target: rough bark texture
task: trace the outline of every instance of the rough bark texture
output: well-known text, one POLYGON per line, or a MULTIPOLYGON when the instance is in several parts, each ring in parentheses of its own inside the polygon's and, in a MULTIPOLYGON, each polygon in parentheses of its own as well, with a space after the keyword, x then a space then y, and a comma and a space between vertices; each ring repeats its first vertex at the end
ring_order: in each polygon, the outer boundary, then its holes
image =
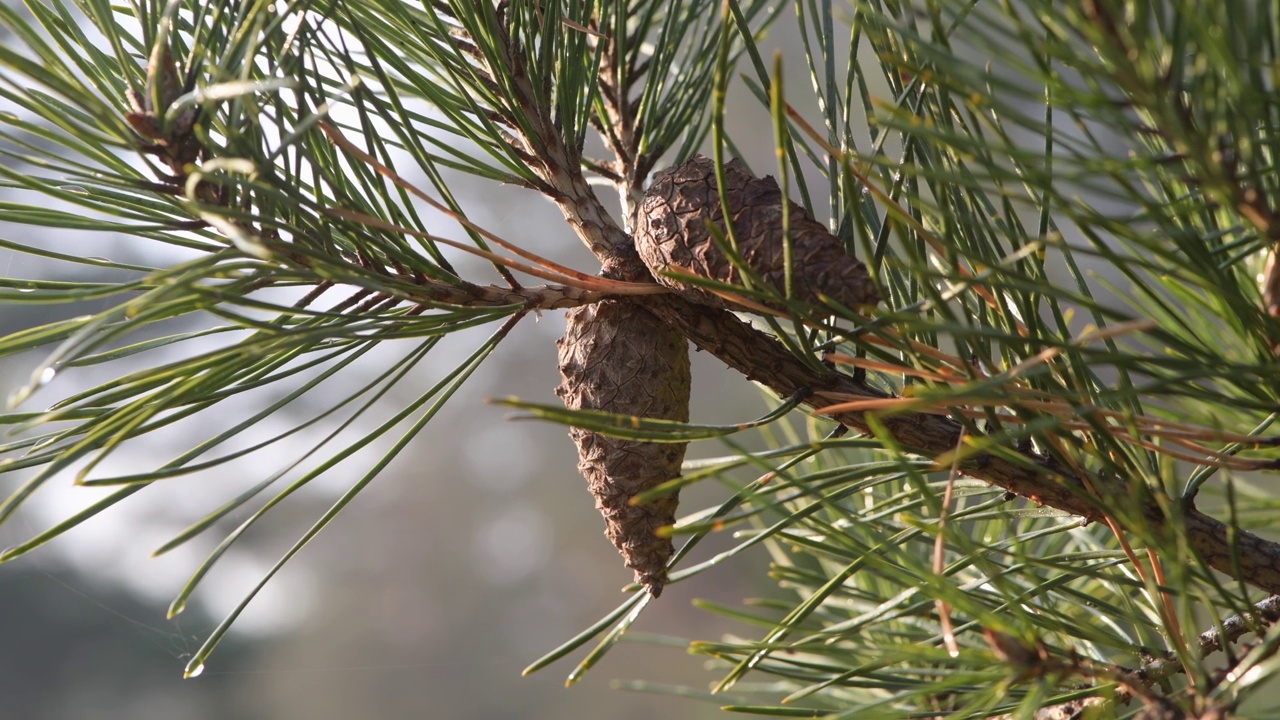
MULTIPOLYGON (((557 344, 562 382, 556 391, 569 409, 593 409, 652 418, 688 421, 690 373, 687 343, 682 335, 636 305, 619 301, 604 301, 569 311, 565 334, 557 344)), ((674 524, 678 498, 675 493, 641 505, 631 504, 637 494, 679 476, 686 445, 627 441, 572 427, 569 433, 579 449, 579 467, 606 522, 606 533, 638 580, 658 597, 666 580, 666 565, 673 552, 671 539, 658 537, 657 529, 674 524)))
MULTIPOLYGON (((728 284, 744 285, 742 274, 715 242, 708 224, 714 225, 723 237, 728 237, 716 182, 714 161, 701 155, 658 174, 642 203, 637 218, 635 238, 638 253, 657 280, 693 302, 731 309, 732 305, 722 297, 664 274, 668 271, 691 273, 728 284)), ((795 203, 790 203, 790 234, 793 256, 793 298, 817 304, 822 294, 850 308, 876 304, 881 298, 864 265, 846 251, 845 245, 795 203)), ((785 294, 786 280, 781 192, 772 177, 756 179, 736 159, 725 166, 726 200, 738 250, 748 267, 781 296, 785 294)))
MULTIPOLYGON (((818 370, 791 354, 780 342, 721 309, 726 303, 686 289, 677 296, 663 295, 636 297, 624 302, 646 309, 663 322, 650 325, 653 338, 667 337, 667 326, 750 379, 768 387, 783 398, 802 390, 808 394, 810 408, 832 404, 822 396, 829 390, 840 400, 850 395, 878 398, 887 395, 862 381, 837 372, 818 370)), ((1121 478, 1078 474, 1057 460, 1028 449, 1007 448, 1001 453, 978 452, 965 457, 960 470, 1039 504, 1064 510, 1089 521, 1102 521, 1106 508, 1129 503, 1144 490, 1121 478)), ((1167 528, 1175 520, 1183 525, 1190 545, 1210 567, 1273 593, 1280 593, 1280 544, 1228 525, 1187 504, 1174 514, 1147 496, 1141 502, 1146 527, 1167 528)), ((643 283, 662 268, 642 261, 636 250, 654 251, 655 225, 676 220, 656 218, 664 214, 683 215, 680 226, 705 227, 705 219, 719 216, 717 197, 704 194, 714 183, 704 178, 701 204, 695 203, 692 194, 663 190, 677 185, 675 178, 694 173, 690 163, 662 175, 646 198, 637 231, 638 249, 620 244, 604 259, 607 277, 643 283)), ((960 441, 962 427, 950 418, 930 414, 908 413, 879 417, 880 422, 902 447, 927 458, 952 451, 960 441)), ((849 411, 830 418, 861 432, 871 431, 866 413, 849 411)), ((567 375, 561 394, 572 394, 579 377, 588 384, 600 382, 590 375, 567 375)), ((637 328, 649 319, 635 313, 637 328)), ((620 383, 618 373, 609 373, 610 383, 620 383)), ((580 443, 584 458, 593 445, 580 443)), ((605 358, 612 354, 605 348, 594 352, 605 358)), ((653 415, 645 410, 622 410, 640 415, 653 415)), ((604 338, 608 333, 597 331, 588 335, 604 338)), ((583 468, 598 466, 583 459, 583 468)), ((562 366, 567 348, 562 340, 562 366)), ((971 428, 968 437, 977 437, 971 428)))
MULTIPOLYGON (((824 391, 875 398, 888 397, 885 393, 846 375, 832 371, 819 372, 800 361, 776 339, 757 330, 730 313, 666 296, 650 296, 634 300, 680 331, 700 349, 709 352, 749 379, 767 386, 780 397, 788 397, 802 389, 810 392, 810 408, 831 404, 822 397, 824 391)), ((1021 457, 1016 462, 1001 454, 978 452, 962 461, 961 471, 1040 504, 1057 508, 1090 521, 1103 521, 1105 508, 1130 502, 1134 494, 1144 490, 1118 477, 1087 476, 1087 486, 1078 475, 1054 459, 1029 450, 1008 449, 1021 457)), ((1187 531, 1188 542, 1209 566, 1231 577, 1240 577, 1257 587, 1280 594, 1280 545, 1242 529, 1233 528, 1188 504, 1177 517, 1187 531)), ((948 418, 933 414, 914 413, 879 417, 880 422, 903 448, 929 458, 953 450, 960 441, 962 426, 948 418)), ((1149 499, 1142 503, 1147 527, 1166 528, 1172 519, 1160 505, 1149 499)), ((848 412, 834 415, 830 418, 861 432, 871 432, 866 412, 848 412)))

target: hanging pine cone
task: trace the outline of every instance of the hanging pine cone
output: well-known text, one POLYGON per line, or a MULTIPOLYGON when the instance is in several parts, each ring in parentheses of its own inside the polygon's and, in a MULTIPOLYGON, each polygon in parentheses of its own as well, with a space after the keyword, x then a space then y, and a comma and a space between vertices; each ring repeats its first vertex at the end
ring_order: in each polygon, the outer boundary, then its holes
MULTIPOLYGON (((604 301, 569 311, 565 335, 557 342, 562 382, 556 391, 568 409, 591 409, 652 418, 688 421, 690 370, 686 339, 635 305, 619 301, 604 301)), ((666 582, 666 565, 674 551, 671 539, 658 537, 656 530, 674 523, 678 499, 675 493, 638 506, 630 502, 637 494, 679 476, 686 445, 627 441, 572 427, 569 433, 578 448, 580 469, 606 522, 606 533, 637 578, 656 598, 666 582)))
MULTIPOLYGON (((557 342, 562 382, 556 391, 568 408, 600 410, 643 417, 687 421, 690 381, 687 345, 683 337, 634 304, 623 301, 604 301, 568 312, 565 335, 557 342)), ((674 523, 677 500, 675 493, 643 505, 632 505, 634 496, 678 476, 686 445, 627 441, 572 427, 570 434, 579 450, 579 466, 606 521, 606 534, 654 597, 661 593, 674 544, 656 531, 674 523)), ((640 257, 659 281, 693 302, 725 308, 731 304, 717 296, 660 274, 672 266, 729 284, 742 284, 741 276, 712 240, 707 222, 724 227, 711 159, 700 156, 658 175, 639 208, 635 238, 640 257)), ((850 307, 876 304, 880 297, 864 266, 827 230, 792 203, 790 229, 794 258, 796 298, 817 304, 822 294, 850 307)), ((781 192, 772 178, 755 179, 736 161, 726 165, 730 214, 741 254, 753 270, 781 294, 785 287, 781 192)))
MULTIPOLYGON (((698 155, 691 160, 657 174, 639 209, 635 237, 638 253, 657 280, 693 302, 732 309, 732 304, 715 294, 663 274, 671 269, 737 285, 744 285, 740 272, 715 243, 708 228, 708 221, 725 233, 724 216, 717 191, 713 160, 698 155)), ((817 304, 821 293, 850 308, 876 304, 881 298, 867 271, 823 225, 813 220, 798 205, 790 204, 790 234, 793 250, 793 286, 795 299, 817 304)), ((781 295, 784 291, 786 278, 782 224, 782 194, 773 178, 756 179, 736 159, 725 166, 728 204, 739 252, 748 266, 781 295)))

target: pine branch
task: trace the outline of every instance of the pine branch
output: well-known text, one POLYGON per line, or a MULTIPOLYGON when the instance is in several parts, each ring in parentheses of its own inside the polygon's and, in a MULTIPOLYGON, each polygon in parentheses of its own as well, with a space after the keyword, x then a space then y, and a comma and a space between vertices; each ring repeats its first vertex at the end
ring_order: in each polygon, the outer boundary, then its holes
MULTIPOLYGON (((1232 616, 1223 620, 1220 626, 1201 633, 1197 639, 1197 658, 1203 658, 1215 652, 1223 650, 1245 634, 1256 632, 1260 634, 1280 620, 1280 596, 1272 595, 1254 605, 1250 613, 1232 616)), ((1093 696, 1040 708, 1035 713, 1035 720, 1071 720, 1091 711, 1101 713, 1115 712, 1116 707, 1129 701, 1132 693, 1122 689, 1114 698, 1093 696)), ((1186 671, 1185 664, 1173 653, 1169 653, 1166 657, 1146 663, 1136 670, 1120 670, 1132 686, 1142 691, 1167 681, 1175 674, 1186 671)), ((1147 696, 1147 707, 1162 707, 1158 699, 1147 696)), ((1015 715, 1000 716, 999 720, 1013 720, 1015 715)), ((1171 717, 1187 717, 1182 714, 1172 714, 1171 717)), ((1207 714, 1202 717, 1215 717, 1207 714)))
MULTIPOLYGON (((658 296, 635 300, 664 321, 679 330, 696 346, 716 356, 747 379, 765 385, 782 398, 804 391, 811 399, 804 403, 815 410, 830 404, 814 397, 827 392, 874 398, 891 397, 864 382, 836 372, 819 373, 798 358, 777 339, 750 326, 727 311, 695 304, 674 296, 658 296)), ((965 474, 983 480, 1036 503, 1060 509, 1089 522, 1101 522, 1116 501, 1148 495, 1148 490, 1131 485, 1124 480, 1074 472, 1053 458, 1024 449, 1009 447, 997 452, 979 451, 963 459, 960 466, 965 474)), ((1150 498, 1139 506, 1147 528, 1160 528, 1180 519, 1194 548, 1210 567, 1275 594, 1280 594, 1280 544, 1230 526, 1189 506, 1174 516, 1150 498)), ((882 424, 900 446, 929 459, 953 452, 965 431, 977 442, 982 436, 948 418, 928 413, 909 413, 876 417, 874 424, 866 411, 836 414, 830 419, 865 433, 875 433, 875 424, 882 424)), ((637 283, 649 273, 636 255, 621 276, 637 283)))
MULTIPOLYGON (((1260 636, 1280 620, 1280 596, 1272 595, 1258 602, 1246 613, 1231 616, 1223 620, 1220 625, 1200 633, 1196 640, 1200 658, 1219 651, 1228 650, 1229 645, 1248 633, 1256 633, 1260 636)), ((1187 671, 1181 659, 1171 653, 1164 657, 1145 664, 1136 670, 1135 674, 1147 684, 1152 685, 1165 680, 1177 673, 1187 671)))
POLYGON ((522 46, 513 38, 507 25, 499 20, 489 28, 499 67, 488 67, 489 74, 501 73, 509 76, 512 103, 521 110, 525 122, 513 130, 514 150, 526 158, 541 182, 538 188, 553 201, 583 242, 604 263, 629 241, 587 182, 582 172, 581 151, 569 145, 551 115, 553 108, 540 97, 539 89, 526 71, 530 66, 527 55, 535 49, 522 46))
MULTIPOLYGON (((1244 612, 1251 591, 1221 584, 1213 571, 1280 594, 1280 545, 1247 532, 1228 493, 1229 523, 1200 510, 1194 498, 1213 472, 1277 467, 1270 455, 1235 455, 1272 421, 1279 268, 1266 268, 1260 293, 1252 261, 1275 244, 1273 129, 1253 127, 1275 113, 1247 73, 1220 85, 1201 67, 1180 67, 1196 28, 1166 33, 1164 13, 1102 0, 1061 8, 1046 0, 1000 6, 958 3, 858 3, 848 47, 838 41, 831 3, 797 0, 809 71, 825 128, 811 130, 785 100, 780 59, 770 73, 753 42, 755 19, 774 17, 763 2, 583 3, 371 2, 299 4, 295 33, 263 6, 234 28, 182 9, 145 41, 126 38, 110 15, 95 16, 117 54, 57 52, 0 7, 41 62, 0 47, 0 62, 52 92, 0 89, 57 132, 5 114, 0 151, 43 170, 0 168, 8 182, 124 221, 110 225, 207 255, 165 271, 57 255, 56 259, 142 274, 128 282, 85 285, 0 278, 0 296, 30 303, 112 298, 108 311, 0 338, 0 355, 61 343, 23 391, 35 391, 65 365, 100 363, 203 336, 203 330, 117 348, 110 343, 151 323, 210 311, 230 324, 207 332, 248 336, 198 356, 123 376, 61 402, 51 413, 3 416, 26 429, 58 419, 74 424, 8 443, 9 470, 45 466, 0 509, 0 521, 46 480, 79 464, 81 481, 126 487, 3 556, 25 553, 153 481, 223 463, 207 455, 381 342, 400 337, 423 341, 403 361, 324 411, 373 406, 444 334, 510 317, 492 339, 396 417, 413 426, 317 529, 402 449, 528 310, 576 307, 562 351, 566 424, 585 418, 574 434, 614 542, 650 592, 610 617, 620 622, 580 669, 595 663, 660 589, 761 542, 776 550, 774 574, 804 597, 781 618, 757 616, 767 639, 699 649, 734 663, 726 687, 751 670, 772 673, 800 687, 793 696, 852 703, 857 684, 923 714, 987 710, 1044 700, 1043 688, 1001 698, 1005 681, 979 638, 1005 620, 1045 639, 1014 639, 1063 678, 1130 685, 1151 708, 1164 708, 1148 680, 1182 666, 1198 693, 1221 687, 1197 661, 1214 640, 1183 637, 1195 610, 1244 612), (722 107, 740 44, 756 73, 746 83, 772 113, 780 181, 738 211, 730 184, 672 231, 699 252, 680 258, 645 247, 644 182, 660 159, 686 160, 715 124, 718 155, 732 152, 722 107), (781 397, 798 398, 842 427, 825 440, 798 431, 765 454, 742 451, 715 469, 679 468, 688 411, 681 336, 781 397), (459 170, 545 194, 600 262, 603 278, 554 264, 469 222, 441 171, 459 170), (155 471, 114 478, 87 477, 120 443, 312 367, 324 373, 273 405, 155 471), (755 465, 762 474, 720 505, 674 529, 693 538, 679 551, 666 533, 682 485, 755 465), (953 464, 966 475, 1082 521, 1047 521, 975 482, 942 524, 927 474, 953 464), (679 565, 702 534, 732 523, 759 522, 733 551, 691 568, 679 565), (828 172, 832 231, 810 217, 801 157, 828 172), (507 287, 462 278, 444 258, 444 245, 491 260, 507 287), (445 239, 417 216, 419 199, 460 224, 473 245, 445 239), (1142 656, 1162 642, 1176 652, 1135 672, 1103 662, 1111 652, 1142 656), (160 158, 160 183, 147 181, 116 156, 123 146, 160 158), (1134 217, 1110 217, 1074 196, 1082 189, 1133 207, 1134 217), (1134 286, 1128 314, 1093 295, 1115 281, 1134 286), (1161 485, 1174 458, 1198 465, 1179 495, 1161 485), (1189 408, 1231 430, 1215 432, 1159 420, 1189 408), (895 550, 922 537, 942 549, 928 567, 895 550), (935 606, 955 615, 955 636, 946 645, 932 638, 935 606), (951 46, 962 25, 989 56, 975 63, 951 46), (1091 134, 1098 129, 1137 138, 1126 160, 1091 134), (258 290, 311 288, 294 306, 273 306, 258 290), (577 414, 581 409, 668 418, 619 424, 577 414), (1091 280, 1078 257, 1114 267, 1118 280, 1091 280), (603 178, 623 200, 616 220, 596 192, 603 178), (717 205, 744 222, 701 233, 717 205), (434 194, 408 184, 396 163, 426 174, 434 194), (1080 317, 1096 326, 1097 347, 1077 345, 1080 317), (613 158, 583 158, 588 129, 613 158), (767 332, 722 308, 759 312, 767 332), (865 656, 839 646, 889 638, 865 656), (878 62, 891 100, 866 79, 878 62), (1203 561, 1159 566, 1160 551, 1203 561), (553 284, 522 288, 511 269, 553 284), (640 463, 593 462, 597 449, 640 463), (859 109, 872 130, 869 148, 856 128, 859 109), (639 380, 622 355, 650 361, 639 380), (1120 634, 1094 623, 1096 601, 1120 634), (1011 138, 1029 132, 1045 146, 1029 148, 1011 138), (953 686, 931 678, 977 670, 953 686), (840 344, 824 366, 814 346, 840 344), (873 437, 840 440, 845 427, 873 437), (1103 522, 1112 534, 1074 529, 1103 522), (1046 271, 1057 259, 1069 280, 1046 271)), ((308 469, 290 465, 165 545, 185 543, 282 476, 302 474, 221 545, 174 604, 176 611, 226 547, 276 503, 349 454, 394 430, 388 423, 308 469)), ((1207 57, 1227 58, 1241 46, 1263 58, 1275 42, 1248 23, 1231 25, 1233 50, 1206 34, 1207 57)), ((30 224, 84 227, 83 217, 28 206, 15 217, 30 224)), ((741 166, 705 163, 704 185, 742 176, 741 166)), ((785 405, 762 432, 790 433, 785 405)), ((1228 618, 1220 631, 1230 638, 1247 625, 1228 618)), ((63 20, 45 12, 42 22, 56 36, 63 20)))
POLYGON ((471 307, 494 307, 518 305, 530 310, 567 309, 595 303, 610 297, 610 293, 584 289, 563 285, 523 286, 514 289, 491 285, 473 285, 468 283, 453 285, 423 279, 421 283, 423 298, 410 298, 415 300, 448 305, 471 307))

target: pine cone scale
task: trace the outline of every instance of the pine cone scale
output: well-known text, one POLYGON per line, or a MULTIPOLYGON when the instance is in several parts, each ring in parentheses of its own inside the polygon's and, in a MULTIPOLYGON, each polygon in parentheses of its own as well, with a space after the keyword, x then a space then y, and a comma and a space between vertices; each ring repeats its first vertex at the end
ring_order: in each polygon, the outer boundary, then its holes
MULTIPOLYGON (((568 312, 565 334, 558 343, 562 382, 556 391, 569 409, 593 409, 644 417, 687 421, 690 381, 687 344, 683 337, 637 306, 620 301, 605 301, 568 312)), ((573 427, 569 433, 578 448, 580 469, 606 523, 606 534, 640 581, 657 597, 666 580, 666 564, 675 550, 670 539, 658 536, 659 529, 674 524, 678 500, 676 493, 639 505, 632 505, 633 497, 679 475, 686 444, 639 442, 610 437, 573 427)))
MULTIPOLYGON (((671 270, 681 270, 729 284, 745 285, 742 274, 713 240, 708 223, 725 233, 727 228, 715 182, 714 163, 708 158, 700 156, 658 174, 640 207, 635 238, 638 253, 657 280, 693 302, 734 309, 724 298, 665 274, 671 270)), ((793 288, 797 299, 817 304, 824 295, 852 308, 876 304, 881 297, 865 266, 846 251, 842 243, 798 206, 790 203, 790 235, 793 257, 793 288)), ((782 228, 783 196, 772 178, 756 179, 736 159, 725 166, 726 195, 738 251, 752 271, 780 295, 785 291, 787 276, 782 228)))
MULTIPOLYGON (((642 417, 687 421, 690 379, 687 343, 683 336, 629 300, 608 300, 569 311, 564 335, 557 344, 562 381, 557 391, 567 408, 600 410, 642 417)), ((632 504, 635 496, 679 476, 686 445, 628 441, 573 427, 569 433, 578 448, 580 469, 606 523, 606 533, 635 575, 657 597, 666 581, 666 565, 674 552, 672 542, 657 533, 674 522, 678 499, 675 493, 640 505, 632 504)), ((639 207, 635 237, 636 252, 659 281, 692 302, 723 308, 733 307, 728 300, 663 273, 674 267, 729 284, 744 285, 742 274, 713 240, 709 225, 726 229, 711 159, 699 157, 659 174, 639 207)), ((877 303, 880 296, 864 265, 846 252, 842 243, 795 204, 789 205, 793 269, 792 284, 796 299, 818 304, 824 296, 854 308, 877 303)), ((781 295, 787 284, 782 217, 785 198, 772 178, 754 179, 739 162, 725 166, 727 204, 738 251, 751 271, 781 295)))

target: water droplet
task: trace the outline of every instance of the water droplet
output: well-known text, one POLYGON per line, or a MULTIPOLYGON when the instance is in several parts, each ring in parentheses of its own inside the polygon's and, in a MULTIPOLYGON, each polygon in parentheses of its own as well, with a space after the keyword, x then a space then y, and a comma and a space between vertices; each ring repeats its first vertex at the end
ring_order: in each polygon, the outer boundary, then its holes
POLYGON ((63 185, 60 189, 70 193, 84 195, 88 195, 89 191, 82 186, 74 185, 63 185))
POLYGON ((28 293, 35 292, 35 288, 27 287, 23 288, 19 288, 17 292, 24 293, 28 293))
POLYGON ((57 371, 51 367, 47 367, 42 370, 39 379, 39 384, 44 385, 52 381, 56 375, 57 371))
POLYGON ((190 679, 195 678, 202 674, 206 666, 202 663, 193 667, 189 667, 184 673, 184 678, 190 679))
POLYGON ((107 258, 98 256, 87 256, 86 259, 91 261, 107 263, 112 263, 113 261, 107 258))

